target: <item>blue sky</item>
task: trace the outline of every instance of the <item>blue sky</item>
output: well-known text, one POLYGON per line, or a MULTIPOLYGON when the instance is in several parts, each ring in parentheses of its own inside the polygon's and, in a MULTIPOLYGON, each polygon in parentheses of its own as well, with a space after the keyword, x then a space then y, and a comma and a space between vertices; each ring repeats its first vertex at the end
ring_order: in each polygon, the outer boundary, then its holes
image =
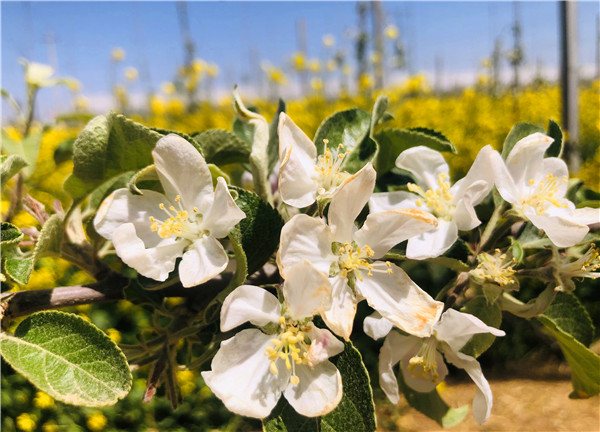
MULTIPOLYGON (((162 82, 171 80, 184 58, 175 2, 1 2, 2 86, 21 100, 23 96, 22 68, 16 60, 21 57, 55 66, 61 76, 72 76, 81 81, 84 93, 93 101, 107 95, 110 89, 108 75, 110 52, 115 47, 120 46, 128 53, 119 73, 127 66, 134 66, 148 77, 132 86, 131 91, 142 93, 148 87, 158 90, 162 82), (56 45, 48 43, 51 35, 56 45)), ((248 2, 187 2, 191 34, 197 56, 219 65, 220 73, 215 84, 220 89, 231 89, 235 83, 252 87, 249 77, 258 74, 251 58, 288 68, 290 54, 297 49, 296 22, 305 19, 308 57, 324 59, 326 51, 322 42, 323 35, 332 34, 336 39, 336 49, 344 49, 348 58, 354 57, 352 38, 357 26, 356 2, 248 2)), ((480 68, 481 60, 491 54, 495 38, 500 37, 506 50, 512 46, 511 26, 514 8, 512 2, 383 2, 386 24, 396 24, 407 47, 411 71, 433 72, 436 55, 442 59, 446 84, 459 83, 461 78, 470 77, 480 68)), ((558 67, 558 2, 521 2, 519 9, 523 29, 522 38, 525 51, 525 68, 533 70, 539 63, 551 73, 558 67)), ((598 2, 578 2, 579 61, 588 74, 594 72, 598 2)), ((43 110, 65 108, 69 103, 67 95, 51 90, 39 98, 43 110), (59 107, 50 108, 50 101, 59 107)), ((3 113, 9 110, 3 102, 3 113)), ((505 62, 505 73, 510 70, 505 62)))

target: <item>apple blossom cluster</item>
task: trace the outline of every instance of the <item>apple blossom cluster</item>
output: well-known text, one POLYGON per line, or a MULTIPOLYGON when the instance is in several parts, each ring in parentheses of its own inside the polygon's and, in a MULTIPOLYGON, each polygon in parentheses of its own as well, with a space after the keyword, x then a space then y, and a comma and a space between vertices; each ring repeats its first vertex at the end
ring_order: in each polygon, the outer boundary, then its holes
MULTIPOLYGON (((472 415, 480 425, 488 419, 492 406, 492 394, 477 359, 460 351, 477 334, 505 335, 503 331, 488 325, 473 315, 451 308, 417 285, 402 268, 385 257, 392 248, 406 241, 406 259, 421 260, 442 256, 458 241, 461 232, 470 231, 482 225, 474 208, 491 195, 494 188, 512 208, 511 214, 542 229, 552 244, 556 289, 573 290, 572 277, 598 277, 598 252, 593 248, 576 261, 557 250, 578 244, 589 230, 588 225, 600 222, 598 209, 578 209, 566 198, 568 170, 562 159, 543 156, 553 139, 539 132, 519 140, 505 159, 490 146, 483 147, 465 177, 452 184, 448 165, 440 153, 425 146, 412 147, 399 154, 395 165, 414 177, 404 190, 375 193, 377 173, 370 161, 355 173, 345 172, 343 162, 350 153, 345 143, 324 142, 322 152, 284 112, 279 117, 279 166, 275 202, 288 219, 282 230, 275 262, 282 280, 276 296, 266 288, 250 285, 237 286, 224 300, 220 312, 220 330, 225 333, 246 326, 222 343, 208 370, 201 373, 206 383, 232 412, 261 419, 269 415, 282 395, 299 414, 309 417, 326 415, 337 406, 343 395, 342 376, 330 358, 342 352, 352 335, 358 303, 365 299, 374 312, 363 323, 365 333, 374 339, 385 338, 380 352, 379 373, 382 390, 394 404, 400 399, 395 367, 398 363, 405 384, 417 392, 431 392, 447 376, 446 362, 465 370, 477 386, 472 415)), ((160 139, 151 155, 164 194, 147 189, 136 195, 127 188, 116 190, 104 201, 93 222, 98 233, 111 240, 121 260, 145 277, 164 282, 175 269, 184 288, 199 285, 223 272, 230 261, 222 241, 246 215, 236 204, 223 176, 214 181, 206 162, 193 145, 173 133, 160 139)), ((492 284, 501 291, 517 287, 515 261, 506 251, 479 250, 468 277, 480 284, 492 284)))

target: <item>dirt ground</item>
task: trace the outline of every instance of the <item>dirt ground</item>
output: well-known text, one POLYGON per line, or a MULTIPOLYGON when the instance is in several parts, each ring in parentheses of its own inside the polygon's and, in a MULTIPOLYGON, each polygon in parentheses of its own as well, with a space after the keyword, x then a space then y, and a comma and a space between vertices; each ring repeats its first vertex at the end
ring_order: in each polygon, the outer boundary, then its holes
MULTIPOLYGON (((574 400, 567 397, 573 391, 569 378, 547 379, 527 379, 523 378, 505 380, 489 379, 493 394, 494 402, 490 418, 482 426, 478 426, 474 420, 470 410, 463 422, 451 428, 443 429, 437 423, 413 409, 402 399, 397 407, 388 402, 378 404, 379 431, 384 432, 400 431, 405 432, 462 431, 550 432, 555 431, 582 432, 586 431, 600 432, 600 397, 574 400)), ((457 407, 467 404, 470 408, 475 392, 475 385, 471 382, 450 383, 441 390, 441 395, 450 406, 457 407)))

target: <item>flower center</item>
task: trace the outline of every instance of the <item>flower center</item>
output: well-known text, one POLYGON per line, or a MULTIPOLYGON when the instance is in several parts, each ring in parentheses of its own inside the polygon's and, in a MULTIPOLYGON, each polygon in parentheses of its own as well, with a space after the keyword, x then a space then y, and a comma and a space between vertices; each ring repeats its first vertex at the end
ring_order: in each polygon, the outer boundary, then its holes
MULTIPOLYGON (((365 245, 361 248, 353 241, 352 243, 346 242, 342 245, 341 243, 335 243, 331 246, 334 252, 339 258, 337 264, 339 271, 344 278, 354 275, 361 281, 363 280, 359 272, 355 270, 364 269, 368 271, 368 276, 371 277, 372 273, 371 271, 373 267, 370 259, 374 254, 374 252, 369 245, 365 245)), ((392 269, 388 269, 388 273, 390 273, 392 269)), ((389 268, 391 263, 387 263, 389 268)))
POLYGON ((299 384, 299 378, 296 373, 296 365, 304 365, 308 364, 308 351, 310 346, 310 342, 304 334, 311 330, 311 323, 303 325, 297 322, 287 320, 282 316, 279 321, 280 332, 277 337, 270 340, 271 346, 266 348, 265 354, 271 362, 269 367, 271 374, 278 375, 278 369, 276 363, 278 359, 283 360, 287 369, 292 371, 290 382, 294 385, 299 384))
POLYGON ((421 347, 415 356, 414 356, 409 360, 408 369, 415 378, 421 378, 428 379, 435 383, 439 380, 439 374, 437 368, 436 356, 437 350, 437 341, 434 337, 430 337, 425 339, 421 347))
POLYGON ((600 269, 600 255, 597 249, 593 243, 589 250, 578 259, 572 262, 568 256, 559 254, 557 250, 553 248, 553 253, 556 267, 561 277, 566 279, 570 279, 576 277, 584 278, 586 277, 595 279, 600 276, 600 273, 593 273, 595 270, 600 269))
POLYGON ((325 138, 324 142, 325 146, 325 150, 323 155, 319 156, 314 168, 316 172, 315 178, 319 186, 317 193, 320 195, 324 195, 341 184, 350 174, 345 171, 341 171, 341 165, 344 158, 352 151, 350 150, 343 151, 344 147, 341 143, 337 149, 332 150, 327 147, 328 142, 325 138))
POLYGON ((535 179, 530 179, 528 183, 531 187, 530 195, 522 201, 522 205, 534 207, 538 215, 542 215, 546 207, 546 202, 556 207, 566 207, 566 205, 560 202, 559 198, 556 195, 559 189, 561 183, 569 181, 566 177, 560 180, 555 176, 550 173, 548 173, 544 179, 536 183, 535 179))
POLYGON ((183 209, 180 203, 181 200, 178 194, 175 199, 180 209, 177 209, 172 205, 168 208, 161 202, 158 207, 169 217, 163 221, 152 216, 148 217, 151 223, 151 230, 157 233, 161 238, 166 239, 173 237, 189 239, 191 240, 208 234, 208 231, 199 228, 199 223, 202 219, 202 215, 198 213, 198 209, 193 207, 194 217, 189 217, 189 212, 183 209))
POLYGON ((441 172, 438 176, 438 188, 432 188, 425 191, 419 186, 413 183, 407 183, 408 190, 422 197, 416 200, 416 205, 420 207, 424 205, 430 209, 435 216, 447 219, 451 219, 455 207, 452 201, 453 197, 450 192, 450 185, 447 174, 441 172))
POLYGON ((496 248, 494 255, 491 255, 485 252, 478 255, 477 257, 479 264, 473 272, 477 276, 485 280, 504 286, 515 282, 515 278, 512 276, 517 272, 512 268, 516 262, 514 258, 508 260, 506 254, 502 254, 500 250, 496 248))

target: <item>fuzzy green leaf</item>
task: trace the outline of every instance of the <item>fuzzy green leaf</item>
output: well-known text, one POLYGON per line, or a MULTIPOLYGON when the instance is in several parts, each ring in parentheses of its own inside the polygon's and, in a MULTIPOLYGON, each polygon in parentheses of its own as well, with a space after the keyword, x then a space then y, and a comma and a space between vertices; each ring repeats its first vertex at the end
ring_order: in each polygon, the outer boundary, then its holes
POLYGON ((516 143, 520 140, 534 133, 539 132, 543 133, 545 132, 543 128, 539 126, 528 123, 516 123, 513 127, 507 136, 504 142, 501 155, 504 161, 510 153, 516 143))
POLYGON ((13 336, 4 332, 0 335, 2 357, 17 371, 26 377, 37 387, 57 400, 74 405, 96 407, 112 405, 128 394, 131 387, 132 378, 125 356, 113 341, 96 327, 76 315, 53 311, 47 311, 33 314, 20 323, 13 336))
POLYGON ((549 136, 554 139, 553 143, 550 146, 545 153, 547 157, 560 157, 562 153, 563 149, 563 136, 562 131, 560 127, 554 120, 550 119, 549 122, 546 133, 549 136))
POLYGON ((19 155, 13 155, 7 156, 3 155, 2 157, 0 171, 0 177, 1 187, 4 187, 8 180, 18 173, 22 169, 29 165, 27 161, 23 157, 19 155))
POLYGON ((247 163, 249 159, 251 148, 248 144, 233 133, 225 130, 215 129, 209 129, 193 135, 194 139, 198 142, 202 150, 207 163, 212 163, 216 165, 222 165, 234 163, 247 163))
MULTIPOLYGON (((549 315, 545 313, 537 317, 537 318, 558 342, 571 368, 572 380, 574 391, 570 394, 570 398, 586 398, 600 394, 600 356, 591 351, 573 335, 577 333, 578 337, 587 338, 586 331, 582 332, 581 325, 575 322, 575 317, 579 318, 579 315, 566 316, 573 313, 581 312, 582 306, 574 303, 572 297, 557 296, 557 301, 549 315)), ((590 317, 583 313, 582 321, 588 321, 590 317)))
POLYGON ((337 149, 339 144, 343 144, 345 149, 353 150, 362 143, 369 133, 371 121, 371 115, 362 109, 354 108, 347 110, 337 112, 323 121, 317 130, 313 141, 316 145, 319 156, 324 153, 324 149, 323 140, 328 139, 328 148, 337 149))
POLYGON ((60 253, 64 230, 62 217, 57 214, 54 214, 44 223, 36 244, 33 255, 34 263, 38 259, 44 256, 58 254, 60 253))
POLYGON ((376 427, 375 409, 369 376, 360 354, 351 342, 346 342, 344 351, 339 355, 331 359, 342 375, 343 396, 338 406, 330 413, 321 418, 321 431, 340 432, 344 431, 367 432, 374 431, 376 427))
POLYGON ((110 114, 96 117, 90 121, 79 135, 74 144, 73 151, 73 173, 66 181, 64 187, 75 199, 83 197, 108 180, 129 171, 137 171, 153 163, 151 153, 156 143, 163 135, 143 125, 132 121, 121 115, 112 113, 110 114))
POLYGON ((230 188, 237 193, 236 203, 241 210, 246 214, 246 218, 242 219, 239 225, 241 232, 241 243, 247 258, 248 268, 248 274, 252 274, 263 266, 269 259, 276 250, 279 243, 280 232, 284 222, 278 212, 262 200, 255 194, 240 188, 230 188))
POLYGON ((28 283, 33 267, 33 259, 29 258, 7 258, 4 262, 4 269, 6 273, 11 279, 20 284, 24 285, 28 283))
POLYGON ((11 246, 15 246, 23 239, 23 234, 19 228, 12 224, 7 222, 1 222, 0 227, 1 243, 2 253, 7 249, 4 249, 11 246))
MULTIPOLYGON (((502 320, 502 313, 500 307, 497 303, 489 304, 485 297, 476 297, 467 303, 461 310, 461 312, 470 314, 478 318, 489 326, 499 328, 502 320)), ((460 351, 467 355, 477 358, 492 345, 496 337, 489 333, 475 334, 460 351)))
POLYGON ((437 151, 444 152, 446 151, 456 153, 456 149, 450 141, 437 132, 426 129, 399 129, 394 128, 382 130, 374 135, 374 139, 378 145, 378 151, 375 162, 375 166, 379 177, 392 169, 399 154, 405 150, 417 146, 425 146, 437 151))
POLYGON ((556 326, 566 333, 572 336, 584 345, 588 346, 592 343, 595 330, 590 316, 587 311, 576 296, 572 294, 563 292, 557 292, 554 300, 550 306, 545 311, 542 316, 552 320, 556 326))

